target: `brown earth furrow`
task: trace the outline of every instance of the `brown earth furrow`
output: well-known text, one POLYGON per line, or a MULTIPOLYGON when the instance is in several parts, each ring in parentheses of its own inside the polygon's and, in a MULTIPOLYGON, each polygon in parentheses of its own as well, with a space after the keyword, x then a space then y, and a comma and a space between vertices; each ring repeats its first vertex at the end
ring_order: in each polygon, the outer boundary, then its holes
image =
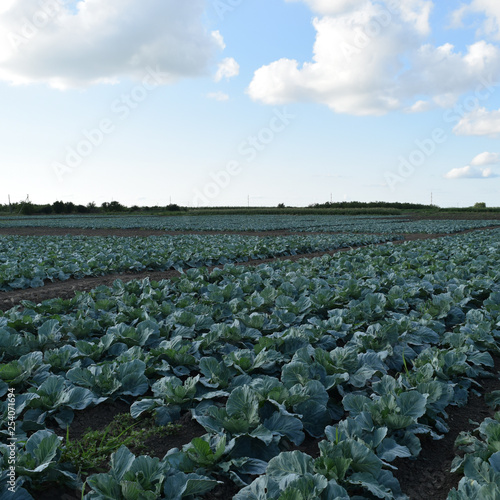
MULTIPOLYGON (((0 227, 0 235, 35 236, 98 236, 107 237, 111 236, 126 237, 168 236, 187 235, 216 235, 223 234, 253 236, 284 236, 295 235, 318 234, 326 234, 321 232, 313 233, 296 232, 286 230, 264 231, 174 231, 143 229, 139 228, 129 229, 102 229, 68 228, 36 227, 16 227, 12 228, 4 227, 0 227)), ((339 233, 329 233, 333 235, 339 233)))
MULTIPOLYGON (((347 231, 304 231, 282 230, 260 231, 196 231, 192 230, 184 231, 176 231, 154 230, 137 228, 131 229, 96 229, 74 228, 32 227, 0 227, 0 235, 23 236, 71 236, 134 237, 163 236, 202 235, 233 235, 265 237, 274 236, 296 236, 319 235, 354 234, 373 234, 382 235, 385 233, 369 233, 365 232, 361 233, 355 233, 347 231)), ((500 227, 500 224, 494 224, 483 228, 477 228, 465 230, 454 234, 460 234, 473 231, 494 229, 500 227)), ((448 234, 432 235, 425 235, 425 233, 420 233, 416 236, 428 236, 433 237, 446 235, 448 234)), ((409 237, 413 235, 406 235, 409 237)))
MULTIPOLYGON (((25 300, 35 302, 39 302, 54 298, 70 299, 79 291, 89 291, 101 285, 110 286, 118 279, 126 282, 134 280, 140 280, 148 278, 152 281, 157 281, 179 277, 181 273, 175 270, 168 270, 166 271, 149 271, 120 273, 94 277, 88 277, 80 279, 71 278, 66 281, 60 281, 52 282, 47 279, 44 286, 42 287, 0 292, 0 310, 6 311, 25 300)), ((264 259, 251 260, 244 262, 235 263, 235 265, 240 265, 249 266, 263 264, 281 260, 290 260, 294 261, 305 258, 313 258, 348 251, 352 248, 360 248, 363 246, 338 249, 324 252, 319 252, 289 256, 283 256, 264 259)), ((221 266, 209 266, 211 270, 221 266)))
MULTIPOLYGON (((111 286, 115 280, 119 279, 126 282, 148 278, 153 281, 158 281, 180 276, 179 272, 175 270, 168 270, 164 271, 150 271, 115 273, 101 276, 78 279, 71 278, 66 281, 54 281, 46 280, 45 285, 41 287, 0 292, 0 310, 5 311, 19 304, 23 301, 31 301, 37 303, 54 298, 70 299, 74 297, 75 293, 89 291, 101 285, 111 286)), ((263 259, 251 260, 234 264, 238 265, 251 266, 283 260, 296 261, 302 259, 320 257, 326 255, 332 255, 353 249, 385 244, 381 243, 355 246, 327 251, 276 257, 263 259)), ((392 243, 398 244, 410 241, 433 239, 449 236, 451 234, 431 234, 420 233, 404 235, 404 240, 397 240, 392 243)), ((463 234, 479 230, 480 229, 470 229, 457 234, 463 234)), ((494 229, 495 227, 483 228, 481 230, 494 229)), ((209 269, 213 269, 220 266, 211 266, 209 269)))

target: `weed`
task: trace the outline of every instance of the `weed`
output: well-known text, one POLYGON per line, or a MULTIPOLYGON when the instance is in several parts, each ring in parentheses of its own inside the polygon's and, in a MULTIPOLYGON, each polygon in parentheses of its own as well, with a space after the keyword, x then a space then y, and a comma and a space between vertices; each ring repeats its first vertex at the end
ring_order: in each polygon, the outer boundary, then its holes
POLYGON ((77 440, 69 440, 69 426, 67 429, 65 447, 61 461, 72 463, 79 472, 85 474, 96 471, 102 472, 107 470, 110 456, 123 445, 136 450, 146 451, 145 441, 152 436, 165 436, 177 433, 181 427, 180 425, 170 424, 160 427, 155 425, 153 417, 136 422, 129 414, 116 415, 113 421, 102 430, 94 430, 89 429, 77 440))

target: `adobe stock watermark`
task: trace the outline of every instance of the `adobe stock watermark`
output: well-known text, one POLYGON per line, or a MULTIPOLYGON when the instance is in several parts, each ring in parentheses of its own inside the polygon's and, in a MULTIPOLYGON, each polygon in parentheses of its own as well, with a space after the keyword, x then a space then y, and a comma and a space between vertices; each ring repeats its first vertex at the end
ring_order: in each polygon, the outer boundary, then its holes
POLYGON ((39 9, 35 11, 31 17, 24 17, 22 25, 17 33, 10 32, 8 35, 9 40, 15 52, 19 51, 20 47, 30 42, 42 30, 57 19, 58 15, 63 11, 64 5, 64 0, 41 0, 39 3, 39 9))
POLYGON ((16 408, 16 397, 14 388, 9 388, 7 392, 7 405, 6 420, 7 428, 5 432, 9 437, 7 438, 8 444, 6 445, 9 451, 6 459, 7 471, 7 488, 9 492, 16 493, 16 482, 17 446, 16 447, 17 435, 16 408))
MULTIPOLYGON (((418 168, 422 167, 433 154, 449 139, 449 135, 445 132, 444 128, 438 127, 433 130, 429 136, 421 140, 415 140, 416 148, 405 156, 399 156, 397 169, 390 171, 386 171, 384 175, 385 183, 393 193, 398 185, 403 183, 411 177, 418 168)), ((484 101, 489 99, 500 85, 500 82, 495 81, 491 75, 487 78, 481 76, 478 84, 473 94, 467 96, 461 102, 456 104, 453 109, 446 110, 442 116, 444 124, 455 124, 468 114, 478 109, 484 101)))
POLYGON ((415 142, 416 148, 407 156, 400 155, 398 159, 398 166, 396 172, 387 171, 384 176, 386 183, 393 192, 397 185, 403 182, 414 174, 416 168, 423 166, 427 160, 435 153, 439 146, 447 141, 448 137, 444 129, 437 128, 432 131, 431 136, 421 140, 417 139, 415 142))
POLYGON ((474 93, 464 98, 462 102, 455 105, 453 109, 445 111, 443 115, 443 121, 448 124, 454 124, 462 119, 468 114, 476 110, 481 106, 482 102, 488 100, 495 92, 500 85, 500 81, 494 81, 492 74, 487 78, 482 75, 479 79, 480 82, 476 88, 474 93))
POLYGON ((117 130, 118 124, 127 120, 134 110, 147 99, 151 92, 157 88, 163 82, 168 75, 162 72, 157 66, 156 70, 150 67, 146 68, 146 73, 141 83, 132 88, 130 92, 122 95, 117 99, 112 102, 111 107, 112 117, 105 117, 100 120, 96 126, 90 129, 84 129, 81 133, 82 137, 75 145, 66 147, 65 159, 61 162, 53 162, 52 168, 60 183, 66 175, 73 172, 104 143, 106 138, 117 130))
POLYGON ((213 0, 212 5, 214 9, 220 20, 224 20, 226 14, 234 12, 238 7, 244 3, 244 0, 213 0))
POLYGON ((389 10, 385 9, 377 14, 369 23, 362 27, 357 27, 353 29, 354 36, 352 42, 353 43, 343 42, 341 44, 341 49, 346 61, 351 62, 353 56, 358 55, 366 48, 367 48, 373 39, 380 35, 381 32, 393 22, 393 16, 389 10))
POLYGON ((394 22, 394 18, 401 10, 401 0, 386 0, 385 7, 375 14, 371 20, 367 24, 362 27, 353 27, 354 20, 351 20, 350 26, 354 35, 351 43, 345 42, 341 43, 341 49, 346 60, 350 63, 354 55, 358 55, 377 37, 394 22))
MULTIPOLYGON (((286 108, 280 109, 275 108, 267 126, 260 129, 257 134, 248 137, 238 146, 238 153, 241 158, 245 160, 246 164, 250 164, 256 160, 260 154, 266 150, 276 137, 285 131, 295 118, 295 115, 289 114, 286 108)), ((225 168, 218 171, 210 173, 211 182, 208 182, 203 189, 195 188, 193 201, 192 206, 207 206, 210 201, 218 197, 222 191, 229 186, 233 178, 242 173, 243 169, 243 162, 239 160, 228 161, 225 168)))

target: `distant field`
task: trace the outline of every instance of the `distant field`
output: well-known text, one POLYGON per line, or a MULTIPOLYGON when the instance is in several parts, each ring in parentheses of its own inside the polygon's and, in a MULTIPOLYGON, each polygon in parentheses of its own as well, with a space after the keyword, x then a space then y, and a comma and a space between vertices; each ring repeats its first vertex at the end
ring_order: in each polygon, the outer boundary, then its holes
POLYGON ((348 232, 371 233, 426 233, 430 234, 459 232, 465 230, 500 225, 500 221, 490 220, 462 220, 458 219, 446 220, 426 220, 404 219, 398 217, 376 216, 340 216, 318 215, 213 215, 187 216, 100 216, 68 216, 0 217, 0 228, 37 227, 96 229, 141 229, 175 231, 284 231, 307 232, 348 232))

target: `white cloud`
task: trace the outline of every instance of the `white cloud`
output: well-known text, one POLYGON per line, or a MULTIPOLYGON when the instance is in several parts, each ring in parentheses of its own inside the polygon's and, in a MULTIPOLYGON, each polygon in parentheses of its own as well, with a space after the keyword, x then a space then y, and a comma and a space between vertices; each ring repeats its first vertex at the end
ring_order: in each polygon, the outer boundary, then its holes
POLYGON ((296 101, 311 101, 326 104, 335 112, 359 115, 380 115, 392 110, 404 109, 413 112, 426 110, 434 106, 448 106, 456 101, 460 95, 476 87, 478 78, 486 70, 495 77, 500 74, 500 48, 482 41, 472 44, 465 53, 459 53, 450 43, 437 47, 425 42, 430 31, 429 16, 433 5, 430 1, 412 0, 401 2, 388 0, 384 3, 367 0, 360 2, 335 2, 316 0, 303 0, 323 16, 315 19, 313 23, 317 32, 312 61, 300 65, 297 60, 281 59, 258 69, 248 89, 249 96, 270 105, 296 101))
POLYGON ((414 26, 417 32, 421 34, 426 35, 430 33, 430 29, 429 18, 434 5, 432 1, 420 0, 406 0, 402 2, 389 1, 390 10, 399 10, 401 17, 404 22, 414 26))
POLYGON ((474 179, 484 179, 498 177, 500 176, 492 170, 492 168, 484 166, 499 164, 500 162, 500 154, 496 153, 484 152, 474 157, 474 158, 469 165, 459 168, 455 168, 446 173, 444 177, 448 179, 459 179, 463 178, 474 179))
POLYGON ((418 94, 419 91, 433 96, 434 101, 439 104, 442 100, 445 108, 453 104, 460 95, 478 86, 479 76, 492 72, 500 76, 500 49, 481 40, 468 47, 465 54, 456 52, 453 45, 447 44, 437 47, 427 44, 423 45, 413 54, 411 70, 403 74, 400 79, 400 83, 405 92, 411 94, 418 94))
POLYGON ((457 124, 452 131, 457 135, 476 136, 497 136, 500 132, 500 110, 488 111, 484 108, 480 108, 465 115, 457 124))
POLYGON ((221 31, 217 30, 212 32, 212 35, 215 40, 221 49, 224 50, 226 47, 223 37, 220 32, 221 31))
POLYGON ((452 13, 452 26, 457 27, 462 27, 464 24, 464 20, 469 14, 480 13, 484 14, 485 16, 477 35, 484 36, 490 36, 495 39, 500 39, 500 3, 496 0, 472 0, 470 4, 462 5, 452 13))
POLYGON ((418 100, 411 106, 405 110, 406 112, 411 113, 418 113, 427 111, 434 108, 435 107, 435 103, 428 101, 418 100))
POLYGON ((354 10, 366 3, 366 0, 334 0, 336 1, 328 0, 285 0, 289 2, 294 2, 303 1, 315 12, 319 13, 323 15, 335 15, 340 14, 354 10))
POLYGON ((478 168, 470 166, 466 166, 461 168, 454 168, 444 175, 445 178, 450 179, 458 179, 462 178, 477 179, 483 179, 488 178, 497 177, 490 168, 478 168))
POLYGON ((450 16, 450 28, 458 29, 459 28, 463 28, 464 26, 464 18, 469 10, 469 6, 464 4, 465 5, 462 5, 457 9, 452 12, 450 16))
POLYGON ((239 65, 234 58, 229 57, 224 59, 219 63, 217 72, 214 78, 215 81, 218 82, 224 78, 228 79, 239 75, 240 66, 239 65))
MULTIPOLYGON (((429 0, 385 0, 384 10, 392 15, 400 15, 404 21, 414 25, 420 31, 426 33, 429 31, 429 16, 433 6, 433 2, 429 0)), ((308 5, 311 10, 321 15, 332 16, 336 16, 350 13, 364 8, 371 2, 368 0, 285 0, 289 2, 295 2, 302 1, 308 5)))
POLYGON ((2 0, 2 2, 0 4, 0 15, 9 10, 14 5, 17 0, 2 0))
POLYGON ((471 162, 471 166, 477 166, 494 165, 500 163, 500 153, 495 153, 485 152, 476 156, 471 162))
POLYGON ((207 97, 218 101, 225 101, 229 100, 229 95, 223 92, 219 92, 212 92, 207 94, 207 97))
POLYGON ((16 84, 42 82, 58 88, 83 87, 97 83, 113 83, 122 78, 143 79, 148 66, 161 69, 163 83, 168 83, 183 77, 190 77, 208 73, 210 64, 215 54, 224 45, 220 33, 209 33, 203 25, 202 18, 205 6, 204 0, 192 0, 188 2, 180 2, 176 0, 97 0, 80 0, 73 11, 61 0, 24 0, 11 4, 0 17, 0 79, 16 84), (40 5, 46 6, 47 12, 45 16, 40 5))

